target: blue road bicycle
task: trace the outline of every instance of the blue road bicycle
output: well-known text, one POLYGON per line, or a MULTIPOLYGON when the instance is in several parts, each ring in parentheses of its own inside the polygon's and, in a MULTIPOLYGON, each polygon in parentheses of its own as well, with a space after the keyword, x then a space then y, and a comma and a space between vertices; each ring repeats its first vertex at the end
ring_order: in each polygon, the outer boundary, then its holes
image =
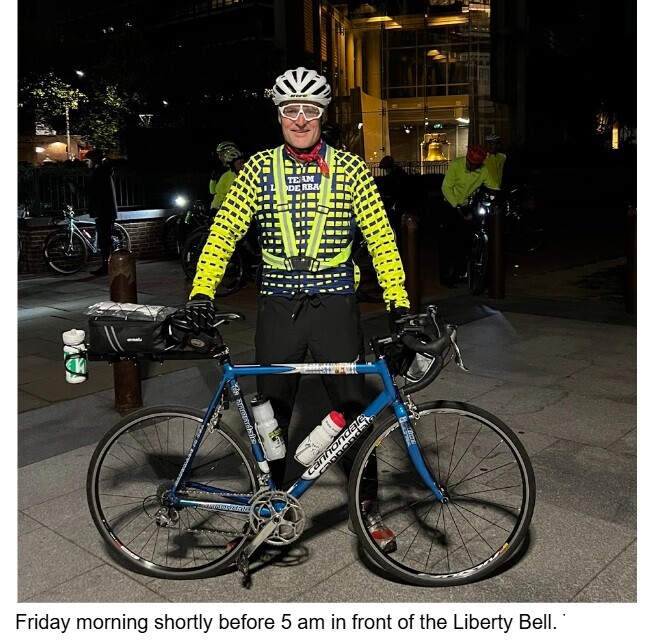
POLYGON ((371 339, 375 362, 262 365, 234 365, 218 330, 218 326, 242 318, 237 314, 218 314, 216 352, 222 371, 220 382, 206 412, 175 406, 161 406, 138 411, 117 423, 98 444, 90 462, 87 483, 88 504, 95 524, 107 544, 132 571, 169 579, 198 579, 236 568, 249 582, 249 561, 260 545, 287 546, 302 536, 305 524, 304 494, 353 443, 369 431, 357 453, 348 482, 349 515, 361 548, 391 579, 423 586, 449 586, 473 582, 497 573, 521 546, 527 534, 535 502, 535 482, 530 459, 516 435, 501 420, 472 405, 441 400, 415 404, 410 395, 430 385, 451 358, 465 370, 456 340, 456 328, 438 318, 435 306, 425 313, 404 316, 390 336, 371 339), (381 392, 286 490, 276 488, 239 381, 244 375, 317 374, 334 375, 363 374, 380 378, 381 392), (378 500, 382 517, 396 535, 397 551, 383 553, 362 521, 360 488, 369 459, 376 456, 378 465, 378 500), (247 437, 239 435, 221 419, 231 402, 237 406, 247 437))

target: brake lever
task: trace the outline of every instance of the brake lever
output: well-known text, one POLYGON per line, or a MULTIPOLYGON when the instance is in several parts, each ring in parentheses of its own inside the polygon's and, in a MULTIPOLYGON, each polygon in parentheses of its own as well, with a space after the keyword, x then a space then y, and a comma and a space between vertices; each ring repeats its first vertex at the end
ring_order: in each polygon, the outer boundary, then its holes
POLYGON ((470 371, 464 364, 461 355, 459 347, 456 341, 457 330, 455 326, 450 334, 450 342, 453 348, 454 352, 454 359, 456 364, 464 371, 470 371))

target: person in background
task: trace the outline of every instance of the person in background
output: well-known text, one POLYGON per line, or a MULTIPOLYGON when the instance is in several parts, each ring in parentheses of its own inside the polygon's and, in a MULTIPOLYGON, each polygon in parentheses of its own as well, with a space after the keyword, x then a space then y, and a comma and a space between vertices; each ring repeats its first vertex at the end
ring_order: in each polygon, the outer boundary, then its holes
POLYGON ((502 140, 499 135, 492 133, 486 136, 485 141, 485 146, 487 150, 487 156, 484 163, 492 178, 497 184, 499 188, 502 186, 503 174, 506 159, 506 155, 502 150, 500 152, 502 140))
POLYGON ((87 152, 85 159, 92 175, 86 189, 86 194, 88 198, 88 206, 90 214, 95 220, 97 232, 97 240, 102 260, 101 268, 90 272, 97 276, 108 276, 108 261, 110 257, 113 225, 117 218, 117 205, 114 185, 112 165, 106 160, 103 152, 98 149, 93 149, 87 152))
POLYGON ((499 185, 484 164, 487 154, 485 147, 477 145, 469 148, 465 157, 459 157, 450 161, 441 187, 444 199, 439 241, 439 270, 441 283, 453 289, 466 274, 468 254, 472 232, 472 216, 467 209, 469 198, 480 186, 485 185, 489 188, 498 189, 499 185))
POLYGON ((245 162, 244 156, 234 143, 228 141, 224 141, 217 146, 217 154, 224 168, 228 168, 221 175, 217 181, 211 180, 210 185, 210 192, 214 195, 210 207, 211 214, 215 214, 228 193, 231 186, 237 177, 245 162))
MULTIPOLYGON (((391 322, 409 310, 404 271, 392 231, 374 181, 365 160, 349 152, 335 149, 321 139, 323 115, 331 99, 331 89, 325 78, 313 70, 301 67, 287 71, 276 79, 272 95, 285 144, 252 155, 221 205, 199 260, 185 312, 195 330, 202 329, 214 319, 213 297, 234 248, 254 219, 258 226, 263 264, 255 339, 257 364, 303 363, 308 352, 315 362, 352 362, 364 360, 364 341, 355 289, 354 267, 349 253, 357 226, 366 238, 391 322)), ((365 469, 362 504, 364 522, 377 544, 387 553, 396 550, 396 536, 384 523, 378 511, 377 464, 374 458, 365 469)), ((271 402, 286 444, 299 380, 288 376, 257 376, 257 391, 271 402)), ((362 374, 322 378, 333 408, 352 420, 367 407, 362 374)), ((275 484, 280 488, 284 482, 286 458, 269 462, 275 484)), ((341 460, 347 475, 358 446, 357 440, 341 460)))
POLYGON ((391 155, 385 155, 379 163, 379 168, 384 170, 385 174, 377 178, 376 181, 380 195, 383 200, 390 224, 395 232, 398 247, 401 248, 401 230, 402 226, 401 221, 403 215, 406 211, 406 205, 409 197, 407 188, 408 180, 408 175, 395 161, 391 155))

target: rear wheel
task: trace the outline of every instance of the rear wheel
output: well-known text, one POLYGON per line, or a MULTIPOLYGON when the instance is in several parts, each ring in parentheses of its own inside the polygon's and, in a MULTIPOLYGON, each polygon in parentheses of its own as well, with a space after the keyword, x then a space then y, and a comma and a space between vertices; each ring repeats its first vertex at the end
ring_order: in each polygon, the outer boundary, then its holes
POLYGON ((475 406, 445 401, 436 401, 419 406, 417 419, 411 418, 413 433, 426 468, 436 487, 444 490, 445 498, 440 502, 425 483, 413 464, 398 421, 393 417, 375 429, 360 448, 349 479, 349 512, 360 544, 370 559, 386 571, 393 579, 423 586, 449 586, 470 583, 485 578, 502 568, 519 549, 527 535, 535 503, 535 479, 529 457, 513 431, 497 418, 475 406), (361 513, 362 489, 367 483, 363 474, 374 456, 377 460, 377 482, 379 512, 385 523, 396 535, 396 550, 389 553, 382 551, 364 524, 361 513))
MULTIPOLYGON (((131 241, 129 235, 124 227, 114 222, 111 237, 111 243, 110 250, 111 252, 122 249, 131 251, 131 241)), ((94 271, 100 268, 102 264, 100 251, 97 242, 97 247, 93 253, 89 253, 88 264, 89 271, 94 271)), ((92 234, 96 234, 93 228, 92 230, 92 234)))
POLYGON ((87 479, 87 499, 92 518, 103 539, 126 567, 144 574, 171 579, 195 579, 215 575, 232 565, 248 530, 248 512, 214 509, 198 506, 187 507, 178 502, 184 500, 246 505, 259 488, 251 453, 234 432, 222 423, 211 432, 205 429, 198 451, 194 457, 186 484, 177 491, 177 502, 170 499, 169 492, 185 461, 202 421, 201 411, 180 407, 155 407, 136 412, 117 423, 100 442, 91 459, 87 479))
POLYGON ((131 251, 131 239, 126 229, 122 226, 120 224, 114 223, 111 242, 111 251, 124 249, 125 250, 131 251))
POLYGON ((167 258, 179 258, 182 252, 186 234, 186 228, 184 222, 184 217, 180 214, 169 216, 164 223, 164 228, 162 237, 165 254, 167 258))
POLYGON ((43 251, 43 256, 47 265, 52 271, 62 274, 72 274, 82 269, 88 258, 88 250, 85 242, 81 236, 75 232, 63 231, 56 231, 48 236, 44 242, 43 251))
POLYGON ((478 233, 474 235, 467 267, 467 280, 469 292, 473 295, 479 295, 485 290, 487 283, 489 255, 487 234, 482 233, 478 233))

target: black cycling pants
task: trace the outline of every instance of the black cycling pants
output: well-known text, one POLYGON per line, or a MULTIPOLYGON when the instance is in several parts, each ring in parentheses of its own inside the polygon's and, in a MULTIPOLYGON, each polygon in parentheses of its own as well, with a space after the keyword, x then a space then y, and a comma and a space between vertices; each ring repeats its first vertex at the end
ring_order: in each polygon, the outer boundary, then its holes
MULTIPOLYGON (((257 364, 292 363, 304 363, 308 352, 314 362, 351 362, 364 360, 364 343, 359 310, 355 295, 334 295, 322 294, 291 299, 275 296, 260 296, 255 340, 257 364)), ((320 376, 331 403, 330 410, 341 411, 349 423, 366 408, 364 375, 341 375, 337 376, 320 376)), ((299 383, 299 375, 257 376, 258 393, 264 395, 271 401, 275 416, 288 446, 288 431, 299 383)), ((373 457, 365 473, 364 499, 376 499, 376 463, 373 457)), ((270 462, 273 477, 278 487, 282 487, 285 473, 286 458, 270 462)), ((359 439, 340 459, 345 473, 349 475, 353 459, 363 439, 359 439)), ((311 430, 315 427, 321 419, 312 419, 311 430)))
POLYGON ((104 219, 106 218, 96 217, 95 222, 97 233, 97 244, 99 248, 101 257, 104 262, 108 260, 110 256, 112 243, 112 234, 114 226, 114 220, 104 219))
POLYGON ((445 202, 443 209, 439 231, 438 249, 439 259, 439 275, 441 282, 452 280, 462 277, 466 274, 468 259, 473 232, 473 221, 465 221, 456 209, 445 202))

